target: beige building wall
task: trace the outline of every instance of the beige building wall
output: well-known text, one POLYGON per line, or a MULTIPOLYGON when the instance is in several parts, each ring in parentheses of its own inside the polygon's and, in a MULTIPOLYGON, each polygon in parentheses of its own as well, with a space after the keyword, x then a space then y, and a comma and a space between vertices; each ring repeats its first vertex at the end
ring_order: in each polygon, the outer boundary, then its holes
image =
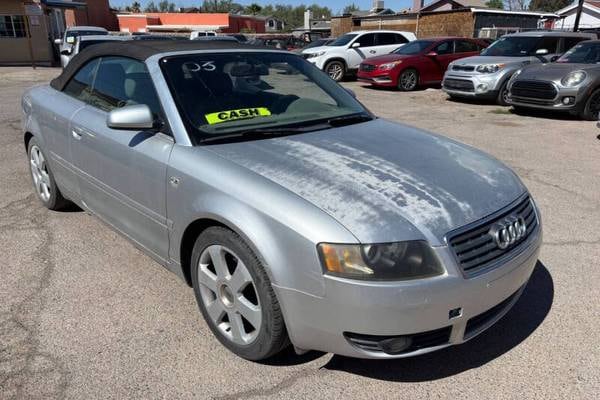
MULTIPOLYGON (((43 64, 50 64, 53 58, 52 49, 48 33, 48 24, 47 17, 43 15, 32 15, 28 16, 33 53, 36 63, 43 64)), ((27 64, 31 62, 31 58, 29 50, 27 37, 19 38, 0 36, 0 65, 15 64, 27 64)), ((8 15, 17 16, 21 16, 25 15, 24 3, 29 4, 33 2, 26 2, 19 0, 0 0, 0 18, 8 15)))

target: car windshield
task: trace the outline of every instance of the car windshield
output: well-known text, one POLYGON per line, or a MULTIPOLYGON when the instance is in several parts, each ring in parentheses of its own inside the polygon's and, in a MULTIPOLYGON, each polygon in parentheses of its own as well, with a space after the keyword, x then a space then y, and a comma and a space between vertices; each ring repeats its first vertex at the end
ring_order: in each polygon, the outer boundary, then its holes
POLYGON ((72 30, 67 32, 66 40, 70 39, 71 37, 73 41, 76 37, 86 36, 99 35, 108 35, 108 32, 104 31, 83 30, 72 30))
POLYGON ((571 63, 594 64, 600 64, 600 45, 599 41, 594 43, 582 43, 575 46, 568 51, 561 57, 556 62, 563 63, 571 63))
POLYGON ((405 55, 415 55, 420 53, 434 43, 434 41, 426 40, 417 40, 408 43, 405 45, 393 51, 394 54, 405 55))
POLYGON ((316 68, 297 55, 275 52, 225 52, 213 54, 203 53, 167 57, 162 59, 160 64, 180 113, 196 142, 250 130, 288 127, 292 126, 296 128, 327 123, 330 119, 369 113, 349 93, 316 68))
POLYGON ((534 54, 537 44, 543 38, 539 37, 532 37, 514 36, 512 37, 502 37, 481 52, 481 56, 493 56, 516 57, 520 57, 532 55, 534 54))
POLYGON ((328 46, 343 46, 347 44, 352 40, 358 36, 357 34, 345 34, 328 44, 328 46))

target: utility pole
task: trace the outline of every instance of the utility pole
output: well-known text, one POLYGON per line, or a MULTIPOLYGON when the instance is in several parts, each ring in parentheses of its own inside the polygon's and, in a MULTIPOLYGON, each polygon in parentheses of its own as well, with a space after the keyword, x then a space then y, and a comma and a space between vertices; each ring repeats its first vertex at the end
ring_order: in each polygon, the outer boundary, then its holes
POLYGON ((577 9, 575 20, 573 28, 573 31, 576 32, 579 30, 579 25, 582 11, 585 0, 578 0, 578 4, 577 9))
POLYGON ((24 13, 23 17, 25 32, 27 39, 28 48, 31 61, 32 67, 35 71, 36 66, 35 59, 33 49, 32 40, 29 23, 30 23, 29 14, 28 16, 27 9, 24 2, 23 5, 23 9, 24 13))

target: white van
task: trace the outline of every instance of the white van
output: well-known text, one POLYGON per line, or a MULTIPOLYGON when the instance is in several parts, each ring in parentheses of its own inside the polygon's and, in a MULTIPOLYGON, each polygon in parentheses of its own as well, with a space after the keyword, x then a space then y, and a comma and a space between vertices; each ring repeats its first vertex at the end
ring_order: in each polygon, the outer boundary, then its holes
POLYGON ((217 33, 214 31, 192 31, 190 35, 190 40, 193 40, 199 37, 213 36, 217 36, 217 33))

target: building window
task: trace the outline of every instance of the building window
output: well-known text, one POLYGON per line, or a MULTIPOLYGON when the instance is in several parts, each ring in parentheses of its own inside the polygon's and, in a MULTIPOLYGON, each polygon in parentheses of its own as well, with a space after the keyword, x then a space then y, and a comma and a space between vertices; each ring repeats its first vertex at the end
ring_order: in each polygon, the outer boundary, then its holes
POLYGON ((0 37, 10 37, 17 38, 26 37, 25 20, 23 16, 8 16, 0 16, 0 37))

